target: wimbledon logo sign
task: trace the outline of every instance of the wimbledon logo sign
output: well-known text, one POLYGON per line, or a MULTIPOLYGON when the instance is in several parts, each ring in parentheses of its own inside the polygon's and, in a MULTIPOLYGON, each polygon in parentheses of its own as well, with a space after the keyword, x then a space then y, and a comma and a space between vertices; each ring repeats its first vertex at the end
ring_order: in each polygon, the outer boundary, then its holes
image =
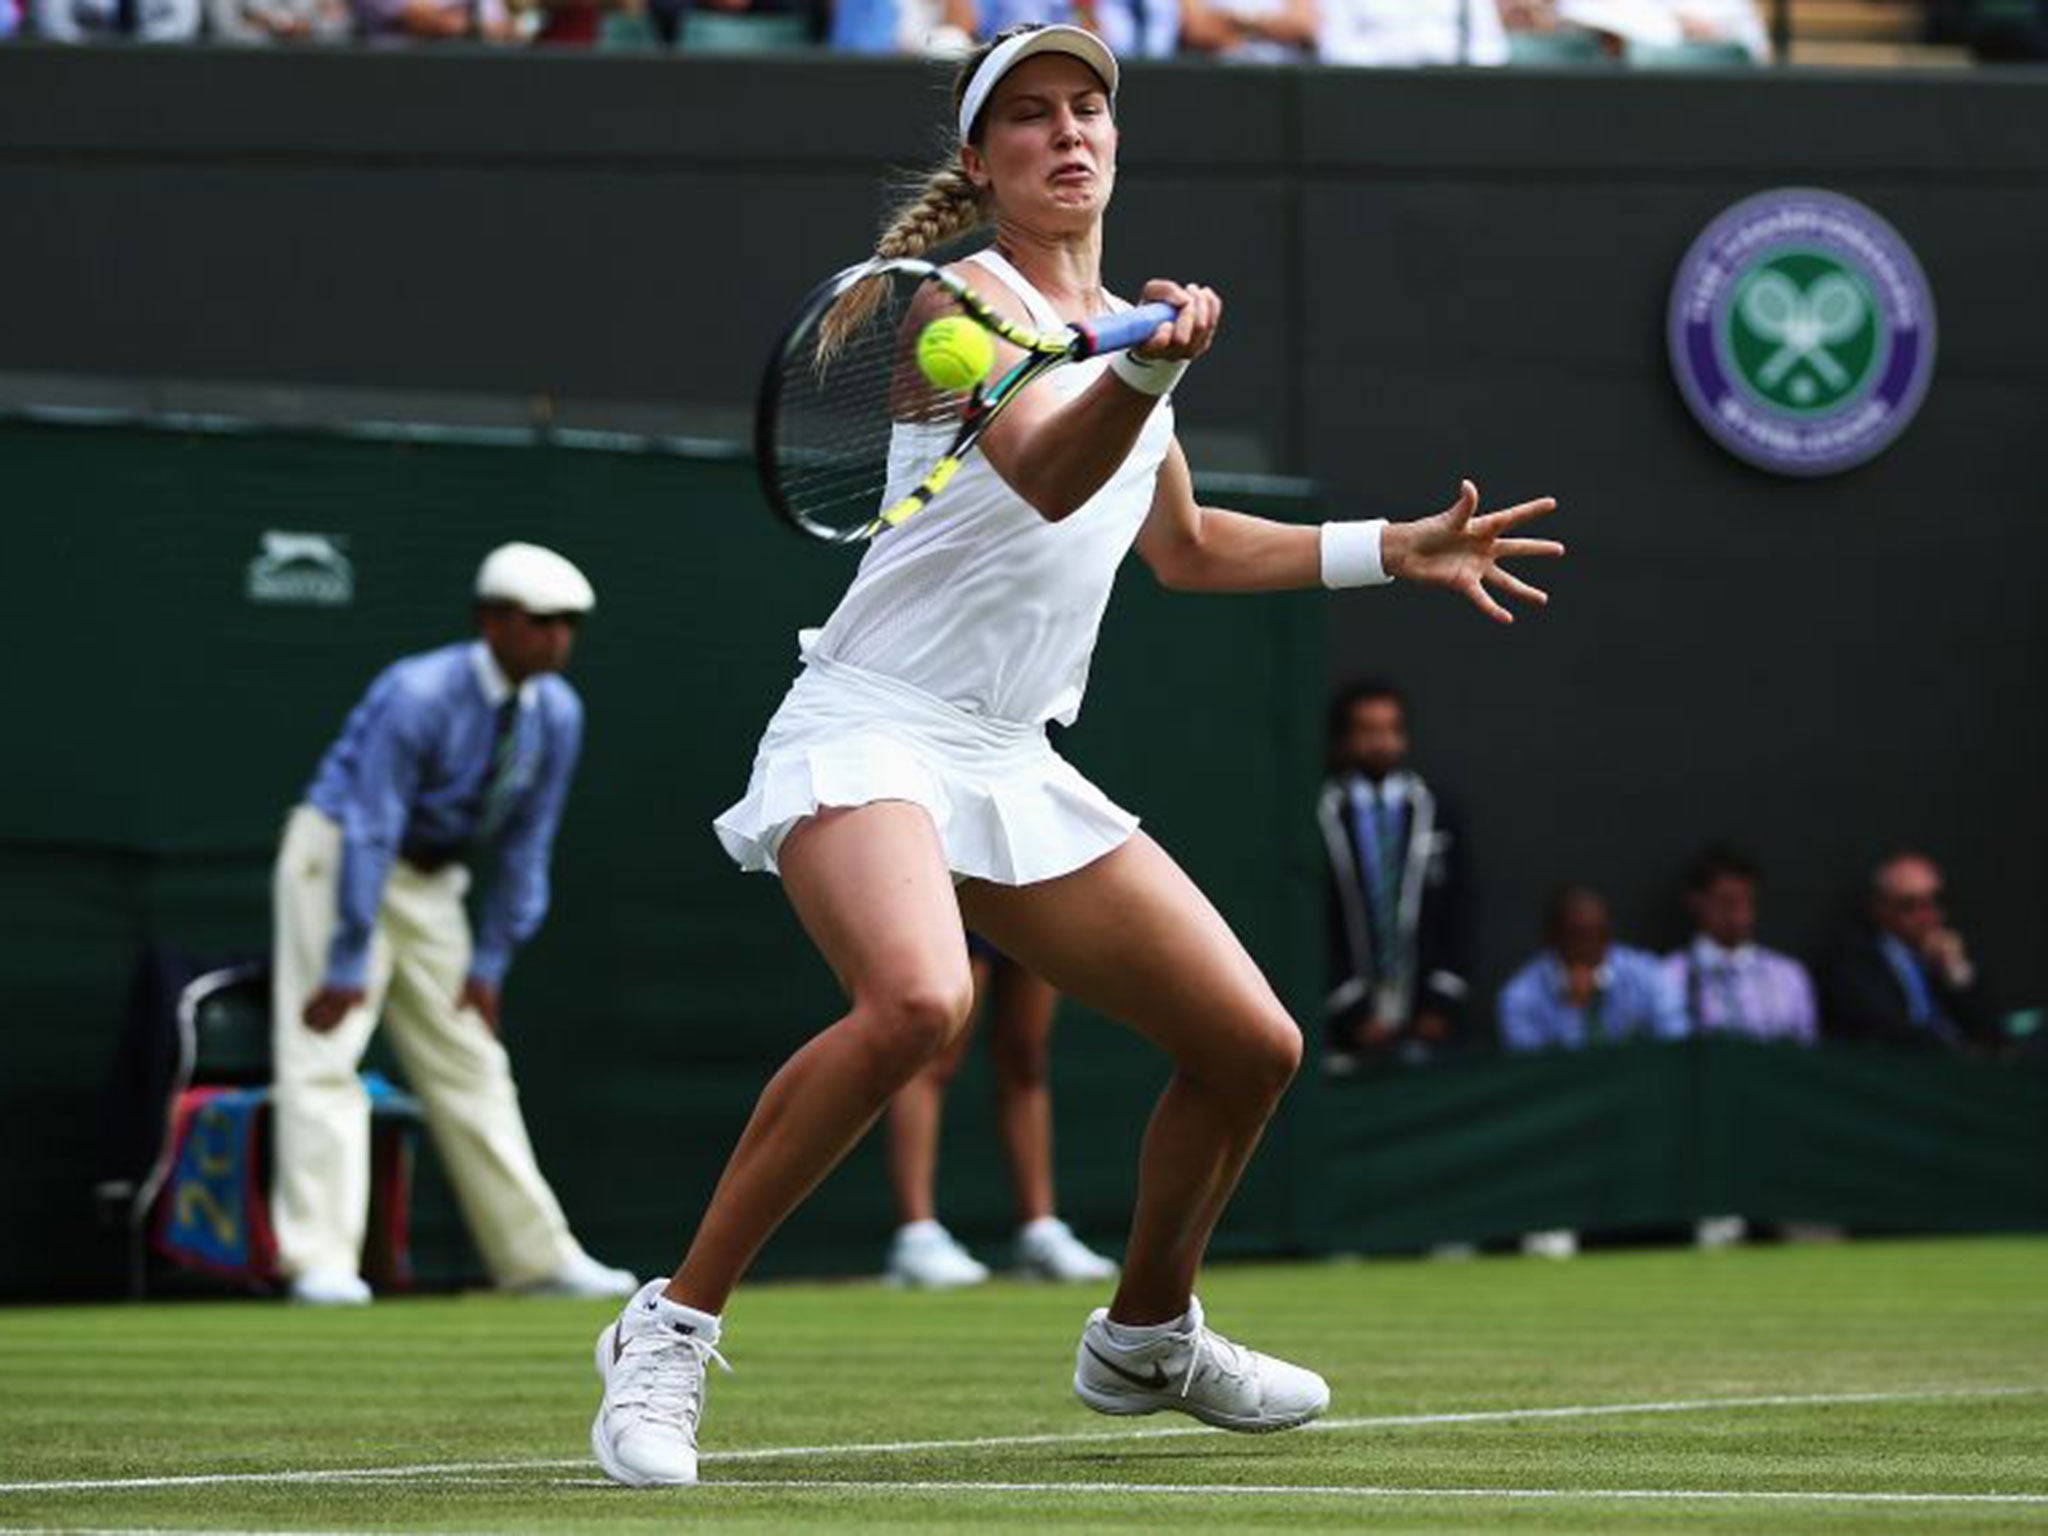
POLYGON ((1932 293, 1913 254, 1890 224, 1847 196, 1811 189, 1783 189, 1754 196, 1727 210, 1706 229, 1687 254, 1672 292, 1667 330, 1671 361, 1684 398, 1701 425, 1730 452, 1756 466, 1785 475, 1818 476, 1845 470, 1876 455, 1901 434, 1914 416, 1931 380, 1936 346, 1932 293))

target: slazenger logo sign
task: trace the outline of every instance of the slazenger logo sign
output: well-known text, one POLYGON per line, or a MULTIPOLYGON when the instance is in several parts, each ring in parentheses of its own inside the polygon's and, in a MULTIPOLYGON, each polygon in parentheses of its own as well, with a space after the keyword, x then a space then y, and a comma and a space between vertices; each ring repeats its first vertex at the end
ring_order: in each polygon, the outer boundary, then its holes
POLYGON ((1702 426, 1731 453, 1762 468, 1786 475, 1815 476, 1843 471, 1880 453, 1906 429, 1932 381, 1936 319, 1931 292, 1917 260, 1896 231, 1869 208, 1840 194, 1798 187, 1763 193, 1731 207, 1710 224, 1687 253, 1672 292, 1668 321, 1670 358, 1684 399, 1702 426))
POLYGON ((341 547, 341 539, 323 534, 272 531, 263 532, 261 552, 247 565, 246 595, 252 603, 315 606, 347 606, 353 602, 354 574, 352 563, 341 547))

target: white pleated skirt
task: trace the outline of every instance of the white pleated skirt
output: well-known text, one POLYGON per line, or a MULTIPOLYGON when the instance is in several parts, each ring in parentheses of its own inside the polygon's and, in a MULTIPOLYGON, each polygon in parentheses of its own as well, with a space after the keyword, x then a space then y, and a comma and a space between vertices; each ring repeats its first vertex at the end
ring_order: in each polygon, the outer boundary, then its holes
POLYGON ((780 844, 797 822, 825 807, 852 807, 889 799, 917 804, 931 815, 955 879, 978 878, 1009 885, 1030 884, 1073 872, 1121 845, 1140 824, 1054 751, 1042 727, 974 716, 899 680, 812 655, 770 722, 757 751, 746 794, 713 822, 721 844, 743 870, 776 872, 780 844))

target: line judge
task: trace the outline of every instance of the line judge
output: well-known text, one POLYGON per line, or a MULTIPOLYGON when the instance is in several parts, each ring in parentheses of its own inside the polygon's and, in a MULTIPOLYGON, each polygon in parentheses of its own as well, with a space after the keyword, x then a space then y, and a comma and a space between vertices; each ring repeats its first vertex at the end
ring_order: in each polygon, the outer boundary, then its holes
POLYGON ((358 1270, 369 1206, 370 1106, 357 1071, 380 1017, 425 1112, 440 1156, 492 1279, 507 1290, 586 1296, 629 1295, 635 1278, 585 1254, 536 1163, 499 1031, 500 991, 514 949, 537 930, 548 908, 551 847, 581 745, 582 702, 563 677, 579 619, 595 606, 592 586, 570 561, 540 546, 512 542, 488 555, 474 584, 476 639, 401 658, 378 675, 323 758, 303 803, 290 814, 276 868, 274 963, 275 1150, 273 1213, 280 1263, 295 1301, 360 1305, 372 1297, 358 1270), (473 933, 463 901, 479 858, 494 869, 473 933))

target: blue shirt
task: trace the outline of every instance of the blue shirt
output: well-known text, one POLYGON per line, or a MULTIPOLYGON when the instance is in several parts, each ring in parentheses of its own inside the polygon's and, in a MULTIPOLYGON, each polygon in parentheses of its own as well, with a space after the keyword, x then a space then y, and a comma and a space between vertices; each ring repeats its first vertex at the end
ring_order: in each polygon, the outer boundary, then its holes
POLYGON ((1594 996, 1585 1007, 1574 1007, 1566 997, 1566 967, 1553 953, 1545 952, 1518 971, 1502 990, 1498 1005, 1501 1040, 1508 1051, 1523 1052, 1556 1047, 1573 1048, 1643 1035, 1661 1039, 1683 1038, 1689 1031, 1682 998, 1657 956, 1616 944, 1597 972, 1594 996))
MULTIPOLYGON (((1177 50, 1180 26, 1180 0, 1098 0, 1093 8, 1095 28, 1119 58, 1172 56, 1177 50)), ((979 36, 988 39, 1014 24, 1029 22, 1087 25, 1085 9, 1068 0, 985 0, 979 9, 979 36)))
POLYGON ((513 689, 482 642, 465 642, 401 659, 379 674, 324 757, 305 798, 340 826, 342 837, 337 929, 328 955, 328 985, 362 987, 379 906, 393 860, 403 852, 428 865, 494 851, 496 874, 481 903, 470 974, 492 985, 500 985, 514 948, 539 928, 549 901, 548 859, 582 741, 582 703, 569 683, 552 674, 529 679, 519 688, 508 739, 500 740, 500 708, 513 700, 513 689))

